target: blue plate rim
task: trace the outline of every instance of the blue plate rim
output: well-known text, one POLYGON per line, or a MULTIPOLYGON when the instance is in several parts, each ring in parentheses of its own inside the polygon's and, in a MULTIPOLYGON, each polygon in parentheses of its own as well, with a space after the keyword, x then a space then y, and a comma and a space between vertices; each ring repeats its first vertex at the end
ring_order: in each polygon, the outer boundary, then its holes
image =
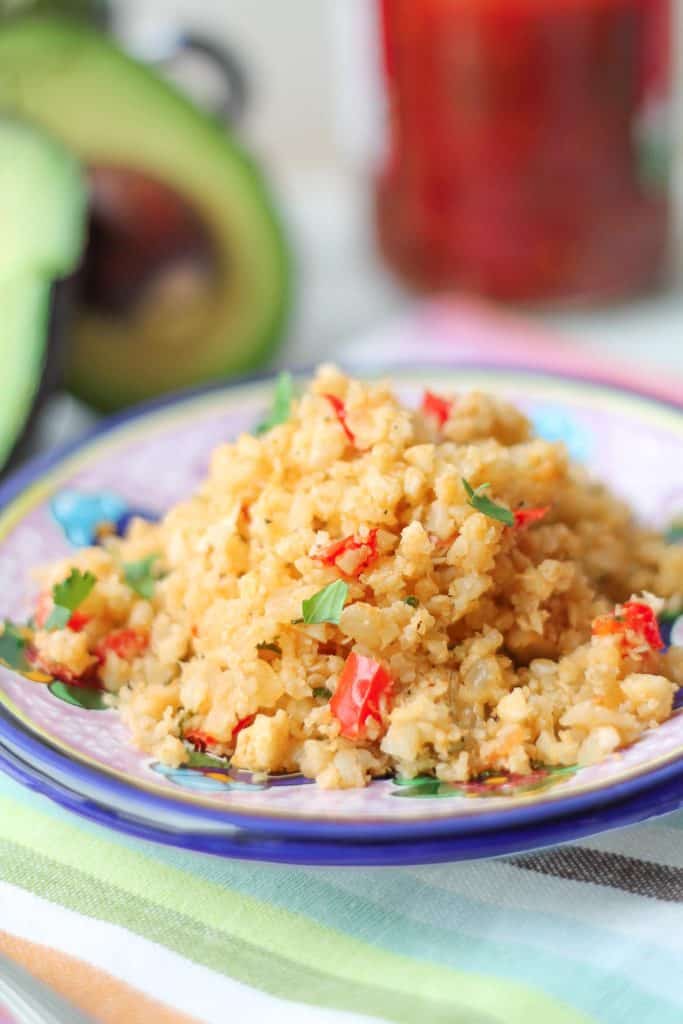
POLYGON ((608 815, 597 816, 590 811, 530 824, 501 833, 489 831, 460 836, 411 837, 403 841, 387 840, 376 842, 345 843, 284 837, 252 832, 205 835, 160 828, 144 820, 120 813, 51 780, 0 747, 0 770, 21 785, 91 823, 136 839, 223 858, 317 867, 391 867, 467 861, 526 854, 565 842, 572 842, 611 830, 637 824, 680 809, 683 805, 683 782, 671 779, 653 795, 648 791, 610 805, 608 815))
MULTIPOLYGON (((311 839, 335 839, 356 842, 372 840, 379 834, 388 839, 404 840, 462 835, 493 830, 507 830, 544 820, 572 815, 628 799, 641 791, 669 781, 683 773, 683 759, 625 781, 557 801, 519 806, 458 818, 439 818, 394 822, 365 819, 326 820, 318 818, 295 818, 250 814, 225 808, 215 809, 150 792, 112 777, 106 771, 68 757, 47 741, 36 737, 3 708, 0 717, 0 749, 4 740, 27 757, 41 759, 76 782, 86 779, 101 791, 143 804, 163 815, 181 809, 185 815, 214 824, 220 822, 276 836, 307 836, 311 839)), ((0 512, 40 476, 99 437, 113 432, 122 425, 170 407, 193 401, 204 396, 274 379, 275 373, 265 372, 184 390, 145 402, 103 419, 80 437, 32 459, 9 476, 0 486, 0 512)), ((403 377, 413 373, 428 374, 461 370, 499 373, 550 380, 571 381, 644 399, 657 405, 683 412, 683 399, 665 398, 654 390, 636 388, 599 374, 541 369, 520 362, 455 360, 430 364, 402 364, 393 370, 403 377)), ((312 367, 296 367, 296 376, 307 377, 312 371, 312 367)), ((391 371, 366 367, 361 372, 367 376, 391 371)))

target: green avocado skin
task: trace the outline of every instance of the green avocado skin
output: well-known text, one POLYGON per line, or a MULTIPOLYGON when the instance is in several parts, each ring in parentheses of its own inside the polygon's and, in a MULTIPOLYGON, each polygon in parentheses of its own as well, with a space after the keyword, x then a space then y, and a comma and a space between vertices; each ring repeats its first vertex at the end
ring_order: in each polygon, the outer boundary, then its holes
POLYGON ((281 221, 259 168, 219 121, 199 109, 172 85, 126 54, 101 33, 61 18, 12 20, 0 29, 0 108, 42 126, 88 167, 116 167, 139 172, 173 189, 195 209, 209 231, 217 252, 218 284, 210 305, 191 320, 161 315, 143 323, 134 316, 116 318, 77 302, 65 363, 65 380, 75 395, 106 412, 164 393, 253 370, 267 362, 284 336, 292 305, 293 282, 292 259, 281 221))
POLYGON ((32 125, 19 120, 0 116, 0 223, 3 227, 0 255, 0 341, 3 372, 3 393, 0 405, 0 468, 7 469, 24 454, 40 406, 55 388, 59 377, 61 348, 68 287, 60 282, 75 269, 84 248, 87 201, 86 182, 78 161, 56 141, 32 125))

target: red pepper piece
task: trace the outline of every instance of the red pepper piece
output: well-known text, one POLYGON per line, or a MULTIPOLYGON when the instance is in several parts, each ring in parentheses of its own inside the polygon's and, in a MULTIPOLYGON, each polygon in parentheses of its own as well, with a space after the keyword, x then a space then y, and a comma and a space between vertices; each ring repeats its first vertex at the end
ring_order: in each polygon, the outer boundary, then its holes
POLYGON ((257 714, 251 714, 239 720, 232 731, 232 739, 234 740, 241 731, 254 723, 257 714))
POLYGON ((25 650, 26 660, 34 667, 67 685, 86 689, 99 690, 105 690, 97 675, 97 664, 90 665, 81 675, 77 675, 61 663, 41 658, 34 648, 28 646, 25 650))
POLYGON ((424 391, 421 407, 421 411, 425 416, 433 419, 437 422, 439 427, 442 427, 449 417, 454 403, 452 399, 446 399, 428 390, 424 391))
POLYGON ((124 660, 131 660, 145 652, 149 644, 149 637, 148 633, 129 628, 113 630, 96 645, 94 652, 101 664, 105 661, 107 653, 111 651, 124 660))
MULTIPOLYGON (((46 591, 42 591, 38 597, 34 614, 34 621, 37 629, 43 629, 51 613, 53 606, 53 600, 51 594, 46 591)), ((88 623, 92 620, 92 616, 76 610, 72 614, 67 623, 67 627, 75 632, 79 632, 83 630, 88 623)))
POLYGON ((344 432, 348 440, 352 444, 356 445, 356 439, 354 434, 348 426, 346 408, 344 402, 336 396, 331 394, 326 393, 322 396, 326 398, 331 405, 344 432))
POLYGON ((67 627, 74 632, 81 632, 86 627, 93 617, 85 613, 76 610, 71 616, 67 624, 67 627))
POLYGON ((373 718, 382 722, 382 711, 391 697, 393 689, 393 682, 386 668, 380 663, 371 658, 352 652, 347 659, 330 702, 331 711, 340 723, 340 734, 349 739, 355 740, 363 738, 368 719, 373 718))
POLYGON ((517 509, 514 513, 514 528, 522 528, 539 521, 543 519, 550 510, 550 506, 545 506, 534 508, 523 508, 517 509))
POLYGON ((208 746, 216 745, 218 741, 210 734, 202 730, 197 729, 193 729, 184 733, 183 738, 190 743, 201 752, 205 752, 208 746))
POLYGON ((617 615, 599 617, 593 622, 593 636, 621 635, 624 650, 627 654, 630 649, 646 644, 653 650, 662 650, 665 645, 662 639, 657 619, 654 611, 647 603, 630 601, 623 605, 617 615))
POLYGON ((593 622, 592 627, 592 636, 605 636, 623 634, 624 630, 624 623, 619 621, 614 616, 608 615, 597 617, 593 622))
POLYGON ((374 528, 369 531, 367 538, 362 539, 352 535, 341 540, 334 542, 314 557, 326 565, 338 567, 338 558, 348 552, 366 549, 366 553, 357 564, 350 575, 357 577, 377 559, 379 555, 377 544, 378 528, 374 528))
POLYGON ((644 641, 654 650, 662 650, 665 645, 662 638, 655 612, 647 603, 630 601, 622 605, 622 613, 624 617, 627 629, 643 637, 644 641))

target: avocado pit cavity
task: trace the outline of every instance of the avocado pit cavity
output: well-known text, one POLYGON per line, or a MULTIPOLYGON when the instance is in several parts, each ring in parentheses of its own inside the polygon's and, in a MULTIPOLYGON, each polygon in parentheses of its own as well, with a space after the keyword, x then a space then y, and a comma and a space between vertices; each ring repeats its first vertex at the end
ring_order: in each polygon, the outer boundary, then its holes
POLYGON ((82 296, 85 306, 98 313, 123 318, 136 314, 141 306, 159 302, 162 306, 194 300, 214 287, 218 276, 218 260, 211 234, 199 213, 172 187, 141 171, 115 166, 96 166, 89 170, 90 198, 90 219, 88 243, 83 271, 82 296))

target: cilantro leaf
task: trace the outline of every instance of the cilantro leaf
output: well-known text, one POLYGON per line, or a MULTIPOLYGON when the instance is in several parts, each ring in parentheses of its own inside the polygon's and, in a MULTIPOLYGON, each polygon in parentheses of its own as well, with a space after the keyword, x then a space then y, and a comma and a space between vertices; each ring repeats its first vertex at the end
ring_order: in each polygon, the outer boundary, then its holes
POLYGON ((183 767, 196 768, 219 769, 226 769, 228 766, 228 761, 224 758, 222 758, 198 751, 194 750, 187 752, 187 755, 183 762, 183 767))
POLYGON ((96 578, 89 570, 84 573, 73 567, 69 576, 64 580, 54 585, 52 590, 53 608, 45 625, 48 630, 65 628, 72 614, 88 596, 96 583, 96 578))
POLYGON ((332 691, 326 687, 322 686, 320 687, 314 687, 312 691, 314 697, 329 700, 332 695, 332 691))
POLYGON ((153 597, 156 579, 151 570, 154 562, 159 558, 159 554, 154 554, 135 562, 123 563, 123 569, 124 579, 128 586, 143 598, 149 600, 153 597))
POLYGON ((20 668, 23 663, 26 641, 15 625, 8 620, 5 619, 3 632, 0 636, 0 661, 12 668, 20 668))
POLYGON ((302 614, 304 623, 309 624, 330 623, 339 625, 341 613, 348 595, 348 584, 341 580, 337 580, 302 602, 302 614))
POLYGON ((261 435, 276 426, 285 422, 289 419, 293 394, 293 378, 289 372, 281 372, 278 377, 275 388, 271 410, 267 416, 255 429, 256 435, 261 435))
POLYGON ((414 596, 410 596, 405 598, 404 602, 411 607, 414 608, 418 607, 419 603, 418 599, 414 596))
POLYGON ((476 510, 492 519, 503 523, 508 526, 514 526, 515 519, 512 511, 507 507, 497 504, 481 492, 491 485, 487 483, 479 486, 476 490, 472 488, 468 481, 462 477, 462 483, 468 495, 468 504, 476 510))

